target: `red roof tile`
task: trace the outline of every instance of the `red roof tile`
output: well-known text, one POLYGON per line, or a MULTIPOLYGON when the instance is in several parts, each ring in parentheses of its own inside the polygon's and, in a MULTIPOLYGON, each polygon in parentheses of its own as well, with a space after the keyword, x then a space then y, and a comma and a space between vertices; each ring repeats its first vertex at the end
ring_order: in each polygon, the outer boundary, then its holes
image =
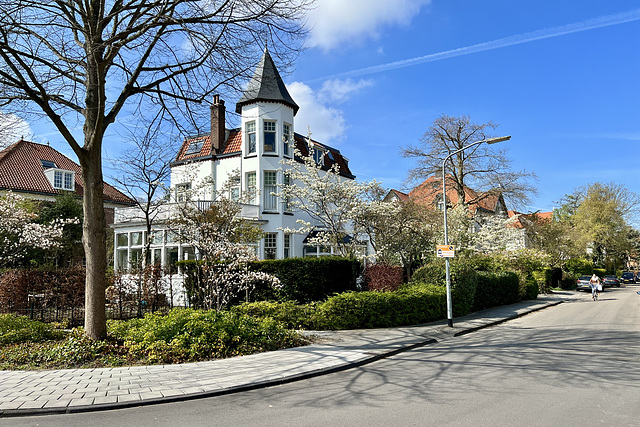
MULTIPOLYGON (((211 145, 211 134, 205 134, 193 137, 186 138, 181 147, 175 161, 197 160, 203 158, 209 159, 214 154, 211 145), (201 150, 188 154, 189 148, 195 144, 202 144, 201 150)), ((349 168, 347 159, 336 149, 312 140, 312 144, 326 152, 331 152, 333 160, 328 156, 324 156, 324 168, 328 169, 334 164, 338 165, 340 175, 347 177, 354 178, 349 168)), ((240 155, 242 148, 242 132, 238 129, 228 130, 228 137, 224 145, 222 152, 216 156, 240 155)), ((293 134, 297 149, 305 156, 309 155, 306 142, 306 138, 298 134, 293 134)))
MULTIPOLYGON (((435 176, 431 176, 411 191, 406 197, 415 201, 415 203, 425 206, 435 207, 437 201, 442 194, 442 179, 435 176)), ((499 196, 485 193, 479 193, 469 187, 465 187, 465 200, 472 200, 480 198, 479 200, 468 207, 473 215, 480 209, 492 212, 496 212, 500 198, 499 196)), ((457 191, 451 185, 447 185, 446 195, 450 205, 456 205, 459 199, 457 191)), ((399 198, 405 194, 396 190, 392 190, 399 194, 399 198)))
MULTIPOLYGON (((21 140, 0 152, 0 189, 49 195, 55 195, 62 192, 54 188, 44 173, 44 169, 41 160, 53 162, 60 169, 75 172, 75 194, 83 196, 83 187, 81 166, 48 145, 40 144, 23 140, 21 140)), ((133 204, 132 200, 114 187, 105 182, 104 187, 104 200, 117 203, 133 204)))

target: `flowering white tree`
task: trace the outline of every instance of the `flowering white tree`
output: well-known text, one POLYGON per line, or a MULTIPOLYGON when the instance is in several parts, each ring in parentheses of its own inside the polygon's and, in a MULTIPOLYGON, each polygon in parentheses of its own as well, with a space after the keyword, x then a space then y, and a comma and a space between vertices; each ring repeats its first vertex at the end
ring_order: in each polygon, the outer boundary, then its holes
POLYGON ((509 218, 502 217, 497 215, 488 215, 482 219, 482 226, 475 234, 475 240, 476 250, 484 253, 498 251, 508 250, 512 251, 520 249, 524 247, 524 230, 513 227, 519 215, 509 218))
POLYGON ((27 209, 27 202, 22 196, 9 192, 0 198, 0 267, 7 266, 20 260, 29 249, 54 249, 60 246, 64 225, 68 222, 65 220, 57 220, 48 224, 41 224, 34 222, 38 215, 27 209))
POLYGON ((209 203, 195 203, 185 198, 179 205, 176 213, 169 223, 181 242, 189 245, 196 249, 200 257, 196 269, 198 282, 192 292, 196 294, 199 302, 204 308, 220 310, 229 304, 234 297, 251 290, 257 283, 266 282, 272 286, 279 286, 280 282, 277 278, 268 274, 249 270, 247 263, 258 260, 254 246, 262 236, 262 231, 258 225, 240 217, 241 207, 240 202, 228 198, 228 188, 234 177, 230 177, 217 198, 209 203))
POLYGON ((280 160, 285 167, 282 172, 289 178, 289 184, 281 185, 277 194, 288 206, 289 210, 304 212, 313 220, 309 222, 298 219, 300 227, 296 229, 286 229, 285 232, 303 234, 316 231, 316 235, 308 240, 313 244, 320 244, 334 247, 340 255, 348 257, 355 256, 358 246, 362 246, 368 239, 375 245, 374 235, 375 231, 367 219, 376 213, 391 212, 397 208, 371 196, 381 193, 380 182, 360 182, 341 176, 339 166, 335 163, 328 167, 324 167, 324 161, 317 162, 313 155, 313 145, 309 135, 307 139, 309 155, 303 155, 298 149, 294 149, 294 158, 280 160), (314 224, 321 224, 317 228, 314 224))

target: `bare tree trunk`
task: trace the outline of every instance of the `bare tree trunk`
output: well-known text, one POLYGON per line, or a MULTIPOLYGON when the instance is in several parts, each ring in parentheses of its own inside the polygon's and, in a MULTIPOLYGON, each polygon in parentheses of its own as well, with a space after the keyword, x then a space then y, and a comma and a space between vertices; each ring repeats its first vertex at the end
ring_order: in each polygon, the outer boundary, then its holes
POLYGON ((105 307, 106 269, 107 260, 106 247, 106 227, 103 203, 103 186, 101 162, 101 152, 85 152, 86 156, 80 159, 83 173, 84 187, 83 205, 84 209, 83 235, 82 239, 85 251, 86 263, 85 310, 85 332, 91 339, 101 339, 106 337, 106 311, 105 307))

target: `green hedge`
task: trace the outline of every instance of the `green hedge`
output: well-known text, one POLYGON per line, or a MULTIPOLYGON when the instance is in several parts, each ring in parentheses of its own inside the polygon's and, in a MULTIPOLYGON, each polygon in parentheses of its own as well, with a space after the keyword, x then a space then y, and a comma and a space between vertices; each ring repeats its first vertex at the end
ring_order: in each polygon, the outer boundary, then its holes
POLYGON ((591 261, 584 259, 569 259, 563 264, 563 269, 574 276, 589 275, 593 274, 593 264, 591 261))
POLYGON ((474 310, 480 310, 497 306, 515 303, 519 301, 520 297, 519 292, 519 276, 514 272, 504 272, 494 273, 479 271, 477 279, 477 284, 474 302, 474 310))
POLYGON ((442 319, 446 316, 446 297, 444 287, 424 284, 403 285, 399 290, 391 292, 368 291, 364 292, 347 292, 330 297, 324 302, 298 305, 291 301, 285 302, 261 302, 245 303, 230 309, 236 313, 261 318, 271 318, 291 328, 314 330, 339 329, 354 329, 403 326, 424 323, 442 319))
POLYGON ((524 286, 521 286, 520 291, 520 299, 524 300, 537 299, 539 292, 539 286, 537 281, 531 273, 526 278, 524 286))
POLYGON ((348 291, 357 290, 357 279, 361 271, 360 261, 337 257, 320 257, 318 258, 296 258, 280 260, 269 260, 250 263, 250 269, 271 274, 279 278, 283 286, 278 290, 266 287, 257 287, 252 293, 251 300, 258 300, 295 301, 299 303, 307 303, 315 301, 321 301, 332 295, 348 291))
MULTIPOLYGON (((450 268, 450 275, 452 291, 452 299, 454 316, 462 316, 468 314, 473 310, 477 284, 477 279, 478 275, 472 265, 463 261, 456 261, 451 263, 450 268)), ((412 283, 421 283, 432 284, 437 286, 446 287, 446 276, 445 263, 439 259, 422 267, 416 271, 412 277, 412 283)))
POLYGON ((391 327, 420 324, 442 319, 446 316, 446 295, 443 287, 425 284, 412 284, 401 287, 398 291, 385 293, 377 292, 344 293, 330 298, 324 303, 319 308, 330 329, 353 329, 391 327))

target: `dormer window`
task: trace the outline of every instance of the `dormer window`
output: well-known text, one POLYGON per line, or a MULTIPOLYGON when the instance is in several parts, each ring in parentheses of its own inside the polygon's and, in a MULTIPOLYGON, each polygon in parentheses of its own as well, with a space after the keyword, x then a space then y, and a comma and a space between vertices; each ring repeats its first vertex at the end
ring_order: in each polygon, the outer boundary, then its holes
POLYGON ((45 160, 41 159, 40 161, 43 167, 43 169, 53 169, 57 168, 57 166, 55 162, 49 160, 45 160))
MULTIPOLYGON (((73 191, 75 190, 75 172, 60 169, 53 167, 55 168, 46 168, 44 172, 47 178, 51 184, 53 188, 58 190, 73 191)), ((55 163, 48 161, 47 166, 51 166, 51 162, 55 167, 55 163)), ((45 167, 45 161, 40 161, 43 163, 43 167, 45 167)))
POLYGON ((320 149, 316 148, 313 148, 313 158, 316 164, 323 166, 323 161, 324 151, 320 149))
POLYGON ((263 126, 264 124, 264 131, 263 135, 264 141, 264 153, 274 153, 276 150, 276 121, 264 121, 263 126))
POLYGON ((200 139, 202 140, 194 140, 190 141, 189 145, 184 155, 188 155, 200 153, 201 150, 204 142, 204 140, 200 139))

